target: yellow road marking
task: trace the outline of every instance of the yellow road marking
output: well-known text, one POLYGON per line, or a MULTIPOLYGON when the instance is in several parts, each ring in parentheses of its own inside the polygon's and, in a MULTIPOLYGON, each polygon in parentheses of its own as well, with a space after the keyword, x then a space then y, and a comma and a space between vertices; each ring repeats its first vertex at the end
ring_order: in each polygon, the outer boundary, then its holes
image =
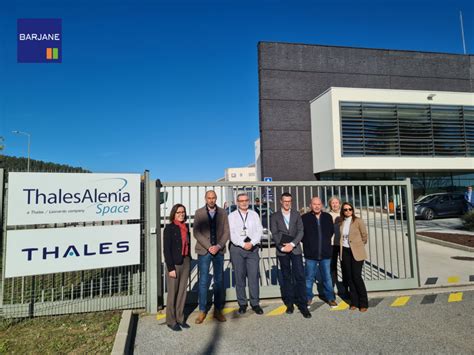
POLYGON ((156 320, 160 320, 166 317, 166 314, 162 314, 158 313, 156 316, 156 320))
POLYGON ((460 279, 458 276, 450 276, 452 277, 448 277, 448 283, 458 283, 460 279))
POLYGON ((222 312, 224 315, 227 314, 231 313, 237 310, 237 308, 229 307, 227 308, 223 308, 222 312))
MULTIPOLYGON (((225 315, 233 312, 237 310, 239 308, 232 307, 222 308, 222 314, 225 315)), ((211 314, 210 314, 206 317, 205 322, 206 322, 210 321, 214 319, 213 313, 211 314)))
POLYGON ((391 305, 391 307, 398 307, 405 306, 409 300, 410 298, 410 296, 401 296, 403 297, 398 297, 391 305))
POLYGON ((462 301, 463 293, 464 292, 455 292, 457 293, 452 293, 449 295, 448 302, 458 302, 462 301))
POLYGON ((280 306, 270 312, 265 315, 269 316, 277 316, 282 314, 286 312, 287 307, 285 305, 281 305, 283 306, 280 306))
POLYGON ((332 311, 336 311, 345 310, 349 308, 349 304, 345 303, 347 302, 341 301, 341 302, 337 304, 339 305, 337 307, 331 308, 332 311))

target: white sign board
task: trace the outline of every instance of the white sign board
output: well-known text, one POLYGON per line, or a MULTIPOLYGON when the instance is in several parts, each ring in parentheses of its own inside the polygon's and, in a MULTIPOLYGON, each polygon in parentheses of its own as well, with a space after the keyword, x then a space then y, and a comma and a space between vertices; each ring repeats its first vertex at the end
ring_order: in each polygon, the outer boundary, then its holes
POLYGON ((140 264, 140 224, 131 224, 129 225, 120 225, 85 227, 56 228, 25 230, 15 230, 7 231, 5 277, 14 277, 82 270, 140 264))
POLYGON ((8 202, 7 225, 23 225, 98 221, 113 220, 123 220, 140 219, 140 174, 120 174, 46 173, 8 173, 8 202))

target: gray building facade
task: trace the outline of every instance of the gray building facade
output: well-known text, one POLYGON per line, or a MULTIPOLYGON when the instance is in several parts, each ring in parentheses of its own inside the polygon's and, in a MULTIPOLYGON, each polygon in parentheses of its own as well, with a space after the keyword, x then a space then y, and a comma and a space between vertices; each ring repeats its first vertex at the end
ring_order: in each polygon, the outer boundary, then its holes
MULTIPOLYGON (((411 177, 425 173, 416 171, 400 174, 394 172, 365 175, 361 173, 349 174, 315 174, 313 168, 310 102, 332 87, 388 89, 446 91, 453 92, 474 92, 474 56, 453 54, 393 50, 341 47, 271 42, 259 42, 258 47, 259 103, 261 158, 261 169, 262 177, 271 177, 275 180, 286 181, 291 180, 340 179, 402 178, 406 176, 411 177)), ((466 166, 466 171, 459 173, 460 185, 474 181, 474 167, 466 166)), ((445 178, 446 174, 429 173, 436 179, 445 178)))

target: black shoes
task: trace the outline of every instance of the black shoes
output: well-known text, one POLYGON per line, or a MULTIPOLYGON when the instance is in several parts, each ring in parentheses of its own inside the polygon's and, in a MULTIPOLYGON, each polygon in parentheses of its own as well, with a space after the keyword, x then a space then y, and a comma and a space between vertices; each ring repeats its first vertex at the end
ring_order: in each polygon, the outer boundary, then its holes
POLYGON ((304 318, 311 318, 312 316, 310 312, 307 308, 301 308, 300 310, 304 318))
POLYGON ((179 324, 174 324, 176 325, 167 325, 168 327, 169 328, 174 331, 180 331, 182 330, 179 324))
POLYGON ((258 305, 256 306, 252 306, 252 310, 258 315, 262 315, 264 312, 262 308, 258 305))
POLYGON ((191 327, 185 322, 181 323, 178 323, 179 326, 184 329, 188 329, 191 327))
POLYGON ((286 314, 293 314, 294 310, 294 305, 290 304, 287 305, 286 314))
POLYGON ((241 314, 245 314, 247 309, 247 308, 246 304, 245 306, 239 306, 239 309, 237 313, 243 315, 241 314))
MULTIPOLYGON (((261 315, 264 313, 262 308, 261 307, 257 305, 258 306, 252 306, 252 309, 256 314, 261 315)), ((247 309, 247 306, 245 305, 241 306, 239 306, 237 313, 241 315, 246 313, 247 309)))

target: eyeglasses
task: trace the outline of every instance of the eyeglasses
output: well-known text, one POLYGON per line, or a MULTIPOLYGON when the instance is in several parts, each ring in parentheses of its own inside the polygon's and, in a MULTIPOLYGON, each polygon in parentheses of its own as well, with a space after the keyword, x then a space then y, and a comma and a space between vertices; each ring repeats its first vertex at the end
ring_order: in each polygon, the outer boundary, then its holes
POLYGON ((352 211, 354 209, 350 208, 344 208, 343 210, 344 212, 348 211, 352 211))

